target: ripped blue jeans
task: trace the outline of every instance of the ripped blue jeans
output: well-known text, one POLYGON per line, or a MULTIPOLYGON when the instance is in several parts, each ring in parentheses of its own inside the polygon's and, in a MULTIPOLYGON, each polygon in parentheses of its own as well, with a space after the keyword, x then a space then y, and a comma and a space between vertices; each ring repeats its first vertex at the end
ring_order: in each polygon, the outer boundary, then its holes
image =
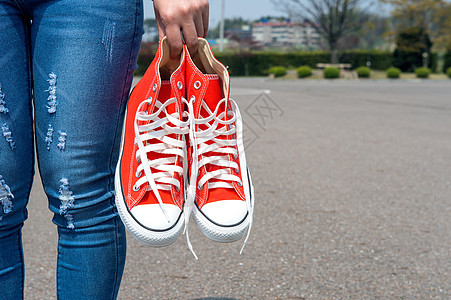
POLYGON ((143 32, 143 9, 141 0, 0 0, 0 286, 0 299, 5 300, 23 299, 24 279, 24 266, 21 235, 21 229, 27 217, 27 205, 34 174, 35 148, 42 181, 49 203, 49 208, 54 214, 53 222, 58 226, 57 299, 116 299, 124 267, 126 251, 125 231, 114 204, 114 173, 119 151, 123 117, 143 32))

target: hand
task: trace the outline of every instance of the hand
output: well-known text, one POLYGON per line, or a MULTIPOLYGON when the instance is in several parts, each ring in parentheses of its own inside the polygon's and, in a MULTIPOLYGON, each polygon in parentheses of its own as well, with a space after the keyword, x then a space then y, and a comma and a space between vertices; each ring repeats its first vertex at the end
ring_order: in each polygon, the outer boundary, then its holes
POLYGON ((181 53, 183 45, 182 34, 189 51, 192 56, 196 55, 198 44, 198 37, 207 37, 209 18, 209 4, 208 0, 154 0, 154 6, 155 14, 159 31, 159 36, 160 40, 166 35, 170 50, 170 55, 172 59, 177 59, 181 53))

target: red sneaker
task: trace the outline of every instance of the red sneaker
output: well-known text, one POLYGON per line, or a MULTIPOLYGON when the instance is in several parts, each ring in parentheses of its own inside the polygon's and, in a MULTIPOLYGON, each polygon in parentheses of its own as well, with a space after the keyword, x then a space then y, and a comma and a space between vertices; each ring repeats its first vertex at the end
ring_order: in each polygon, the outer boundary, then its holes
POLYGON ((143 77, 133 90, 128 104, 120 157, 118 162, 115 180, 116 203, 120 216, 129 232, 140 242, 150 246, 161 247, 169 245, 175 241, 181 232, 184 221, 183 207, 184 203, 184 169, 183 164, 185 159, 186 145, 184 138, 189 129, 189 121, 182 121, 188 117, 185 111, 185 59, 183 51, 180 61, 174 61, 169 58, 169 49, 166 39, 162 39, 155 58, 143 77))
POLYGON ((254 196, 252 183, 246 161, 243 143, 242 124, 241 116, 237 105, 229 96, 230 78, 226 68, 214 58, 209 45, 205 39, 199 38, 198 52, 192 59, 186 50, 186 78, 188 106, 190 125, 190 132, 188 152, 190 177, 190 184, 187 202, 188 210, 192 210, 194 220, 202 232, 210 239, 220 242, 232 242, 241 239, 248 231, 248 236, 252 225, 254 196))

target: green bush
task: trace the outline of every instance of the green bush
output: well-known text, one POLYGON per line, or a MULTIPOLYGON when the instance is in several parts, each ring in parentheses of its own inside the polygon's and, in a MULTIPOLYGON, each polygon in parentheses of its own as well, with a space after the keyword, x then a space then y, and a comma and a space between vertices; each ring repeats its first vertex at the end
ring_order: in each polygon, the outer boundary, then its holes
POLYGON ((356 69, 356 73, 357 73, 359 78, 368 78, 370 77, 371 69, 365 66, 361 66, 356 69))
POLYGON ((425 67, 420 67, 416 69, 415 68, 415 73, 418 79, 419 78, 428 78, 431 72, 431 70, 429 68, 425 67))
POLYGON ((276 78, 277 77, 285 76, 287 72, 286 68, 282 66, 274 66, 269 69, 269 74, 273 74, 276 78))
POLYGON ((339 78, 340 74, 340 72, 339 68, 335 67, 326 67, 323 72, 324 76, 324 78, 331 79, 339 78))
POLYGON ((401 70, 399 68, 393 67, 389 67, 391 68, 387 69, 386 74, 388 78, 395 79, 399 78, 401 74, 401 70))
POLYGON ((297 71, 298 78, 304 78, 308 77, 312 75, 312 68, 308 66, 302 66, 298 68, 297 71))
POLYGON ((447 76, 451 79, 451 67, 448 67, 446 71, 447 76))

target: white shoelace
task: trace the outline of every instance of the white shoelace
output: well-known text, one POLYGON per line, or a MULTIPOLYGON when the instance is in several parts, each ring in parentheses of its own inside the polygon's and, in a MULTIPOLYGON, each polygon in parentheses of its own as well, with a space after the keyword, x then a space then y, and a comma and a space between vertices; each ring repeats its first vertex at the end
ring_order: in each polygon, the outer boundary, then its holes
MULTIPOLYGON (((191 145, 193 150, 192 156, 192 163, 187 201, 185 207, 185 229, 189 249, 197 259, 189 239, 188 228, 189 217, 194 207, 196 189, 201 190, 208 181, 208 189, 217 188, 233 188, 233 181, 237 182, 242 187, 244 183, 245 192, 254 188, 247 182, 242 182, 239 177, 231 173, 231 167, 239 172, 239 167, 237 163, 231 159, 231 155, 236 159, 238 155, 236 147, 238 143, 243 150, 241 129, 237 133, 237 126, 242 126, 242 122, 238 107, 234 100, 229 99, 234 109, 230 111, 225 110, 218 115, 219 108, 222 106, 226 107, 226 98, 219 101, 214 112, 211 111, 204 101, 202 105, 208 115, 206 118, 201 117, 197 119, 194 116, 194 103, 196 99, 193 97, 188 103, 190 127, 189 133, 191 145), (197 178, 199 173, 199 169, 208 164, 220 167, 215 170, 204 174, 197 185, 197 178), (238 138, 226 138, 236 133, 238 138), (196 125, 208 128, 203 130, 198 127, 196 132, 196 125), (198 157, 202 155, 201 161, 198 157)), ((250 223, 247 236, 240 252, 241 254, 247 242, 252 224, 253 216, 253 190, 251 196, 246 192, 248 211, 250 215, 250 223)), ((248 170, 242 169, 243 173, 248 170)))
MULTIPOLYGON (((180 121, 178 113, 169 114, 167 110, 167 106, 176 103, 176 98, 169 99, 162 104, 159 100, 155 101, 156 112, 151 114, 146 111, 142 111, 143 106, 152 104, 152 99, 150 98, 141 102, 136 113, 134 124, 135 134, 135 143, 139 146, 136 154, 136 158, 139 163, 135 176, 139 178, 133 187, 137 191, 143 184, 148 183, 147 191, 152 191, 157 199, 164 214, 169 223, 169 218, 165 209, 160 195, 158 190, 171 190, 172 185, 179 191, 181 187, 179 181, 174 178, 174 174, 179 173, 182 177, 184 171, 182 167, 174 165, 178 157, 182 162, 185 158, 185 141, 176 139, 170 137, 171 134, 184 135, 189 132, 189 121, 180 121), (168 155, 172 156, 149 160, 147 155, 151 152, 168 155), (165 117, 161 118, 159 116, 163 112, 165 117), (159 171, 152 173, 151 168, 159 171), (141 176, 143 171, 146 176, 141 176), (160 142, 155 143, 156 139, 160 142), (141 122, 144 124, 137 124, 141 122)), ((187 117, 187 112, 183 112, 183 117, 187 117)))
POLYGON ((199 169, 208 164, 217 166, 221 168, 214 171, 206 173, 199 181, 197 188, 201 190, 206 182, 212 179, 217 179, 221 181, 210 181, 208 185, 208 189, 217 188, 233 188, 231 181, 237 181, 241 187, 242 185, 241 179, 237 176, 231 173, 230 168, 234 168, 239 173, 239 168, 238 164, 230 159, 229 155, 233 155, 236 159, 238 154, 235 147, 237 143, 237 139, 222 139, 219 137, 227 137, 236 133, 236 126, 232 124, 236 123, 236 116, 234 112, 230 111, 225 119, 226 111, 224 111, 217 116, 218 111, 222 104, 225 106, 225 98, 218 103, 218 105, 213 113, 203 101, 202 106, 206 111, 209 116, 205 118, 194 119, 193 114, 190 119, 195 121, 193 125, 205 125, 208 129, 202 130, 198 127, 197 132, 195 130, 195 126, 190 126, 190 132, 193 136, 191 143, 193 148, 197 150, 196 156, 193 159, 193 167, 194 171, 191 178, 193 180, 197 178, 199 169), (205 156, 198 162, 196 158, 206 154, 211 154, 209 156, 205 156), (227 125, 230 125, 230 129, 227 131, 227 125), (224 125, 218 128, 219 124, 224 125), (216 155, 211 155, 213 152, 216 155))

